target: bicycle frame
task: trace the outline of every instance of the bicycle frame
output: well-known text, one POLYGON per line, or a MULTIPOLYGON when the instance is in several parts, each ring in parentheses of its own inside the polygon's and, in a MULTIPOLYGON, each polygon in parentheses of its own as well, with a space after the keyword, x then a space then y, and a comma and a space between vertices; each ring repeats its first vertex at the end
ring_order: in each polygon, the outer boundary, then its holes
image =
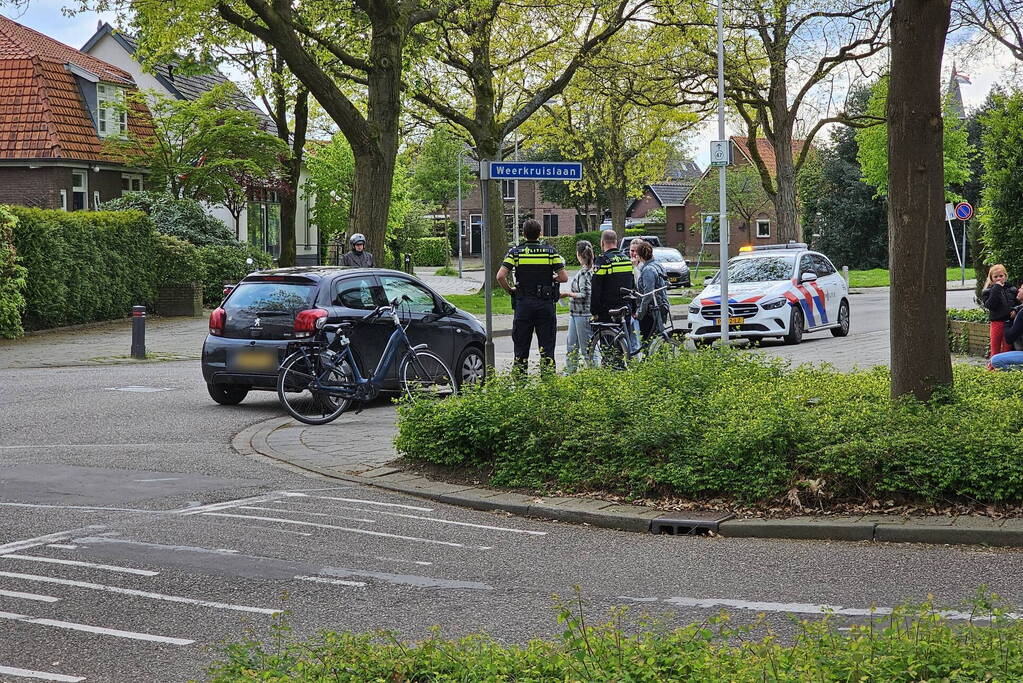
MULTIPOLYGON (((591 323, 597 327, 603 327, 617 330, 618 334, 628 341, 633 333, 631 321, 632 315, 626 314, 618 321, 610 323, 591 323)), ((625 343, 629 360, 645 352, 650 343, 649 340, 645 343, 641 342, 634 352, 631 343, 625 343)), ((667 285, 645 293, 640 293, 631 289, 631 294, 625 297, 631 300, 638 301, 644 297, 651 296, 660 291, 667 290, 667 285)), ((671 324, 670 309, 667 322, 662 319, 657 334, 666 340, 670 340, 669 325, 671 324)))

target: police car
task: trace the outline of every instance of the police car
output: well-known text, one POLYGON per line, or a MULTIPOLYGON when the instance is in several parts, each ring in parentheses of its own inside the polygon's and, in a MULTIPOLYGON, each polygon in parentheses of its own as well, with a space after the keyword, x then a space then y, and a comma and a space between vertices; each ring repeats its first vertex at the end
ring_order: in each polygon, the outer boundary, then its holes
MULTIPOLYGON (((755 339, 777 337, 789 344, 798 344, 805 333, 828 329, 836 337, 846 337, 850 328, 850 319, 847 283, 826 256, 808 249, 806 244, 791 242, 787 244, 743 247, 738 256, 730 260, 728 266, 728 313, 729 337, 755 339)), ((718 272, 699 295, 693 300, 689 308, 690 337, 697 341, 719 338, 722 310, 718 272)))

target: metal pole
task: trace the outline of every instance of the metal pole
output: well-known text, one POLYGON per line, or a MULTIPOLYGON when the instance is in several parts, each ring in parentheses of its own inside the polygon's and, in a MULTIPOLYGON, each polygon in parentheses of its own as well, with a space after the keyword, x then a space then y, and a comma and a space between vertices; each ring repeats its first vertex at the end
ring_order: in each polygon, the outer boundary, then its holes
POLYGON ((462 157, 459 153, 457 161, 458 166, 457 179, 457 188, 458 192, 457 199, 457 226, 458 264, 458 274, 459 278, 463 278, 463 230, 462 207, 462 188, 461 181, 462 157))
POLYGON ((961 285, 965 286, 965 267, 967 247, 967 221, 962 221, 963 225, 962 250, 961 265, 961 285))
POLYGON ((948 220, 947 222, 953 242, 953 244, 957 257, 960 262, 961 267, 965 268, 964 267, 962 255, 960 252, 958 242, 954 233, 954 229, 952 225, 952 221, 948 220))
MULTIPOLYGON (((726 345, 729 339, 729 319, 730 315, 728 291, 728 251, 729 232, 727 212, 726 166, 722 165, 719 169, 719 236, 720 248, 721 344, 726 345)), ((718 93, 718 138, 723 141, 727 140, 725 126, 724 59, 724 41, 723 0, 718 0, 717 7, 718 93)))
POLYGON ((132 317, 132 330, 131 357, 140 360, 145 359, 146 355, 145 344, 145 334, 146 310, 145 306, 133 306, 132 317))
POLYGON ((492 330, 492 278, 490 252, 492 246, 489 234, 489 201, 490 161, 480 159, 480 177, 483 209, 482 214, 482 247, 484 266, 485 325, 486 334, 485 351, 485 360, 488 368, 495 368, 495 354, 492 330))
MULTIPOLYGON (((513 244, 518 245, 520 237, 519 230, 519 190, 518 179, 513 180, 514 196, 513 240, 513 244)), ((514 153, 515 161, 519 161, 519 141, 517 133, 516 135, 514 153)))

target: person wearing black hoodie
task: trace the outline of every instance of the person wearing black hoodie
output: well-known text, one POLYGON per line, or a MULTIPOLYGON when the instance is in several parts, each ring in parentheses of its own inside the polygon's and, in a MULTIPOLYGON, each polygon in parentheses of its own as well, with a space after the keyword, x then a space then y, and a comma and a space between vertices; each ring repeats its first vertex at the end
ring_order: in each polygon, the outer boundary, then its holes
POLYGON ((1010 312, 1016 304, 1017 289, 1007 284, 1007 272, 1003 264, 995 264, 989 269, 985 286, 981 294, 981 299, 988 312, 988 316, 990 323, 990 342, 989 357, 1012 350, 1011 345, 1005 343, 1004 338, 1005 329, 1010 322, 1010 312))
POLYGON ((1011 324, 1005 328, 1003 342, 1010 350, 993 355, 990 359, 990 368, 996 370, 1023 370, 1023 350, 1012 350, 1017 342, 1023 340, 1023 289, 1016 291, 1016 297, 1013 303, 1020 303, 1013 311, 1011 324))

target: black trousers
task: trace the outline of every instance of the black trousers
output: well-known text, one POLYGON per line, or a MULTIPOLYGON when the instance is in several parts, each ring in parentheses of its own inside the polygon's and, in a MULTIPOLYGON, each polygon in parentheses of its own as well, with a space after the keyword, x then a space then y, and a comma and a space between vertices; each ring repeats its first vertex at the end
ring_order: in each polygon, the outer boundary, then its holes
POLYGON ((516 297, 512 333, 516 369, 525 370, 527 363, 533 336, 535 331, 543 364, 553 366, 557 323, 554 301, 530 296, 516 297))
POLYGON ((647 312, 645 317, 639 320, 640 332, 641 339, 645 342, 655 335, 659 334, 664 325, 661 309, 651 307, 647 312))

